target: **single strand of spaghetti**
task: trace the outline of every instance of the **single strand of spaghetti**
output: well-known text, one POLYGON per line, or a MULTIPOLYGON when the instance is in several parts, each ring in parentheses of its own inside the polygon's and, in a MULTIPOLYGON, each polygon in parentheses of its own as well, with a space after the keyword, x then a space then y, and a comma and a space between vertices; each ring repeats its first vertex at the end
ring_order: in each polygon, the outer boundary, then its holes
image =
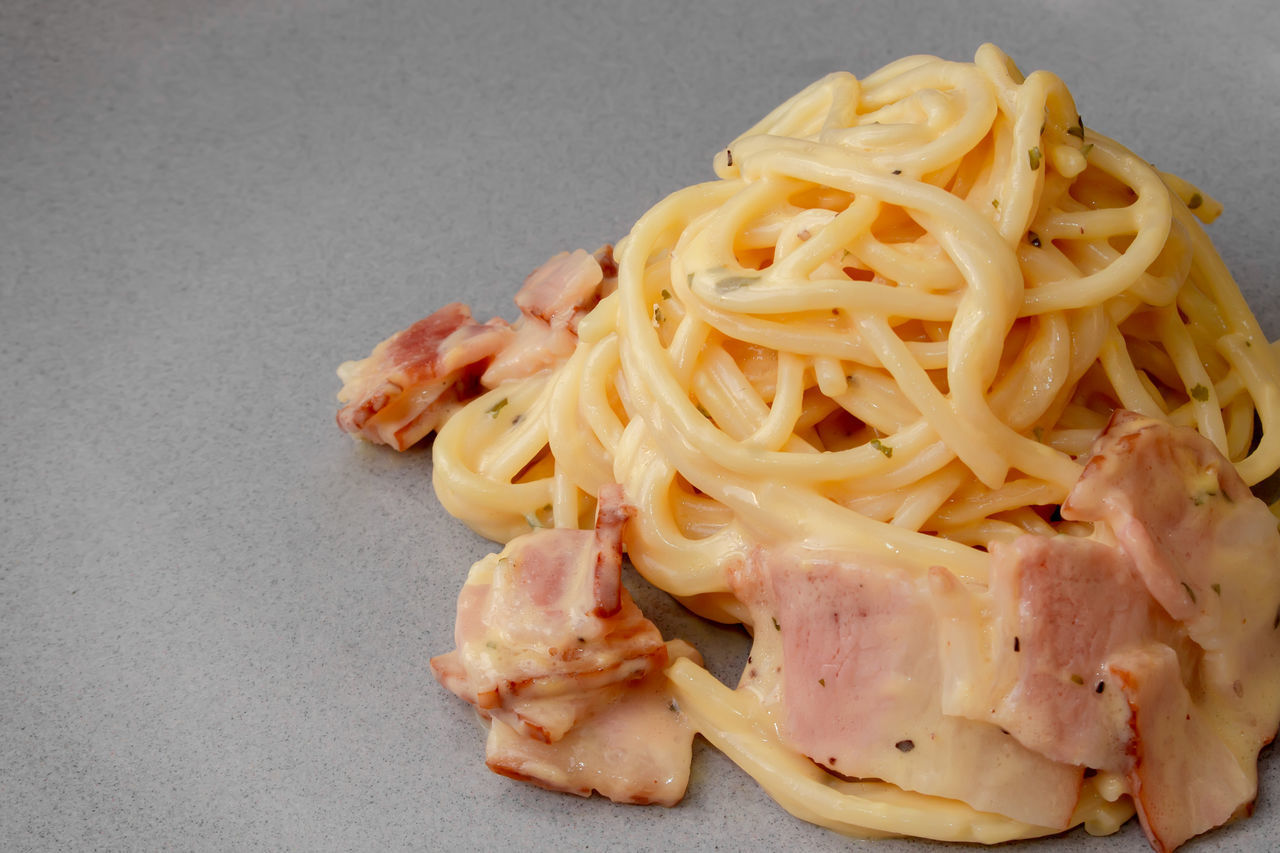
POLYGON ((834 397, 843 393, 848 389, 848 378, 843 365, 838 359, 828 357, 818 356, 813 359, 813 366, 816 383, 823 394, 828 397, 834 397))
POLYGON ((1086 453, 1097 438, 1100 429, 1057 429, 1045 434, 1044 442, 1057 450, 1072 456, 1080 456, 1086 453))
POLYGON ((557 459, 556 471, 552 478, 552 512, 553 526, 559 528, 578 528, 580 524, 581 507, 580 498, 581 493, 576 485, 563 473, 561 460, 557 459))
POLYGON ((814 309, 822 306, 839 307, 851 312, 863 312, 899 317, 938 321, 950 320, 954 315, 960 298, 951 294, 928 294, 912 289, 847 279, 805 280, 789 286, 769 280, 727 291, 719 290, 711 279, 695 277, 693 291, 702 302, 725 312, 762 315, 789 313, 814 309))
MULTIPOLYGON (((1228 458, 1234 462, 1243 459, 1248 452, 1253 433, 1255 410, 1251 399, 1246 395, 1237 395, 1228 401, 1224 414, 1227 434, 1228 458)), ((1238 375, 1233 372, 1231 376, 1238 375)))
POLYGON ((1057 210, 1035 222, 1034 227, 1041 240, 1074 240, 1078 239, 1101 240, 1134 233, 1137 224, 1134 212, 1130 207, 1097 209, 1087 208, 1079 210, 1057 210))

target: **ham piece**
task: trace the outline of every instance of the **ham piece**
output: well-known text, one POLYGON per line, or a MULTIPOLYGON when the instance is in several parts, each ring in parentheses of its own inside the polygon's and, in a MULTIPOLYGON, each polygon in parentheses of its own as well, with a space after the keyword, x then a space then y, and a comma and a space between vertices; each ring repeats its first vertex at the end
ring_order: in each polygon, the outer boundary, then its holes
POLYGON ((943 709, 949 714, 997 723, 1029 748, 1060 761, 1114 772, 1125 779, 1153 848, 1164 852, 1248 809, 1255 796, 1257 751, 1274 737, 1280 716, 1280 534, 1265 504, 1253 497, 1228 461, 1199 433, 1119 411, 1095 444, 1082 477, 1062 507, 1063 518, 1093 523, 1093 538, 1028 536, 993 550, 990 587, 982 591, 966 589, 944 569, 933 570, 933 604, 942 633, 943 709))
POLYGON ((645 618, 621 584, 621 529, 632 510, 623 503, 619 486, 602 489, 596 530, 542 529, 513 539, 500 554, 488 556, 473 567, 459 597, 454 650, 430 661, 438 681, 474 706, 491 722, 485 755, 492 770, 548 788, 587 796, 594 789, 617 802, 675 804, 684 794, 690 769, 692 733, 671 701, 663 671, 672 655, 697 657, 684 643, 665 644, 655 626, 645 618))
POLYGON ((514 299, 522 314, 513 326, 496 317, 483 324, 474 320, 468 307, 454 302, 379 343, 367 358, 345 362, 337 370, 343 386, 337 397, 343 405, 336 416, 339 427, 360 438, 404 451, 434 431, 455 411, 483 390, 551 368, 568 358, 577 347, 577 323, 616 282, 616 270, 608 244, 592 256, 582 250, 560 253, 531 273, 514 299))
MULTIPOLYGON (((981 811, 998 812, 1037 826, 1066 829, 1079 795, 1084 768, 1058 763, 1027 748, 996 725, 943 714, 941 699, 943 677, 927 577, 914 577, 908 569, 865 557, 808 552, 798 548, 772 549, 757 549, 736 591, 752 602, 758 647, 776 631, 782 636, 781 699, 782 734, 790 745, 827 769, 848 777, 877 777, 909 790, 963 801, 981 811)), ((752 658, 763 663, 762 649, 753 648, 752 658)))

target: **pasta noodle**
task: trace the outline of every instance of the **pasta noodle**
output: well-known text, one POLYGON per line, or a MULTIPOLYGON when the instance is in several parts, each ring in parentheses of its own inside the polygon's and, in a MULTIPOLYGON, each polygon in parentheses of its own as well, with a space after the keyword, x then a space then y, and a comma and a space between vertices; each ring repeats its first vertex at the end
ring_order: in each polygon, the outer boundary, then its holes
MULTIPOLYGON (((751 624, 760 618, 733 579, 754 547, 801 543, 808 552, 884 560, 923 580, 938 564, 979 589, 991 582, 991 551, 1026 534, 1088 533, 1088 526, 1053 513, 1081 478, 1086 455, 1116 408, 1197 430, 1254 486, 1280 467, 1280 369, 1271 346, 1200 226, 1220 209, 1216 202, 1083 124, 1062 80, 1041 70, 1024 77, 999 49, 986 44, 969 64, 918 56, 895 62, 860 80, 846 73, 829 74, 781 105, 715 155, 716 180, 679 190, 651 208, 616 247, 617 287, 578 321, 576 348, 553 367, 489 389, 447 418, 434 442, 434 487, 447 510, 487 537, 505 542, 535 527, 589 528, 602 487, 618 482, 636 511, 624 537, 630 560, 646 579, 710 619, 751 624)), ((782 740, 767 688, 727 688, 687 657, 669 668, 672 691, 694 728, 758 780, 790 813, 846 833, 993 842, 1060 831, 878 781, 829 773, 782 740)), ((1113 831, 1133 813, 1128 790, 1114 773, 1087 778, 1069 823, 1099 834, 1113 831)), ((756 661, 783 653, 762 643, 757 623, 756 661)))

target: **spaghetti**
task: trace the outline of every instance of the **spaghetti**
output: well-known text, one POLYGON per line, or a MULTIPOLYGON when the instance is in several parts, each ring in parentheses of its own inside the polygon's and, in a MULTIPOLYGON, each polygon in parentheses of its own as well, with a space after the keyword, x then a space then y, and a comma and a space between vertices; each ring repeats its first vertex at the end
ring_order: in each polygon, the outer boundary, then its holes
MULTIPOLYGON (((819 80, 774 110, 715 157, 716 180, 678 191, 651 208, 616 247, 617 289, 574 316, 576 342, 550 368, 479 386, 444 413, 434 445, 434 487, 446 509, 485 536, 504 542, 535 527, 589 528, 601 489, 618 482, 635 510, 623 536, 629 558, 646 579, 709 618, 754 625, 756 664, 783 671, 788 649, 768 625, 771 592, 752 597, 757 551, 801 546, 807 557, 889 565, 911 583, 925 584, 934 566, 944 566, 962 587, 981 591, 993 585, 993 557, 1026 535, 1107 538, 1088 522, 1059 514, 1115 409, 1199 432, 1250 486, 1280 469, 1280 364, 1200 223, 1219 212, 1217 203, 1084 125, 1063 82, 1043 70, 1024 77, 1001 51, 986 44, 969 64, 918 56, 897 61, 861 80, 842 72, 819 80)), ((992 842, 1062 831, 928 790, 909 790, 856 768, 835 772, 786 736, 783 675, 729 689, 686 656, 668 669, 671 688, 693 727, 750 773, 791 813, 842 832, 992 842)), ((1067 823, 1112 832, 1133 814, 1133 787, 1120 772, 1085 777, 1067 823)))

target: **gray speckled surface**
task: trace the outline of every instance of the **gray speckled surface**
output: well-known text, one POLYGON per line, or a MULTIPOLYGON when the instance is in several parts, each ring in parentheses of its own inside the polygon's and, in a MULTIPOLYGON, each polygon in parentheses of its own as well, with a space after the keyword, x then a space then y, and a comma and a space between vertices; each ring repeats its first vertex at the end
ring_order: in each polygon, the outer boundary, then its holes
MULTIPOLYGON (((689 798, 674 810, 628 808, 548 794, 488 773, 473 716, 428 677, 425 658, 450 647, 453 602, 465 568, 490 547, 441 512, 431 490, 429 453, 398 455, 352 444, 332 424, 335 365, 458 294, 484 315, 512 315, 508 299, 525 272, 556 250, 610 241, 663 194, 709 175, 714 150, 809 80, 838 67, 864 74, 907 52, 967 58, 984 39, 998 42, 1025 67, 1057 70, 1072 88, 1087 121, 1222 199, 1228 210, 1211 232, 1272 335, 1280 333, 1277 139, 1280 135, 1280 15, 1274 2, 1108 4, 1101 2, 914 3, 542 3, 304 0, 49 0, 0 6, 0 610, 0 848, 22 850, 95 849, 864 849, 786 816, 714 750, 698 750, 689 798)), ((1279 769, 1266 758, 1258 814, 1187 849, 1270 850, 1280 835, 1279 769)), ((643 596, 667 631, 691 635, 726 677, 744 653, 743 639, 699 625, 658 596, 643 596)), ((1143 850, 1133 826, 1100 841, 1075 833, 1035 850, 1143 850)), ((937 845, 881 841, 865 849, 915 852, 937 845)))

